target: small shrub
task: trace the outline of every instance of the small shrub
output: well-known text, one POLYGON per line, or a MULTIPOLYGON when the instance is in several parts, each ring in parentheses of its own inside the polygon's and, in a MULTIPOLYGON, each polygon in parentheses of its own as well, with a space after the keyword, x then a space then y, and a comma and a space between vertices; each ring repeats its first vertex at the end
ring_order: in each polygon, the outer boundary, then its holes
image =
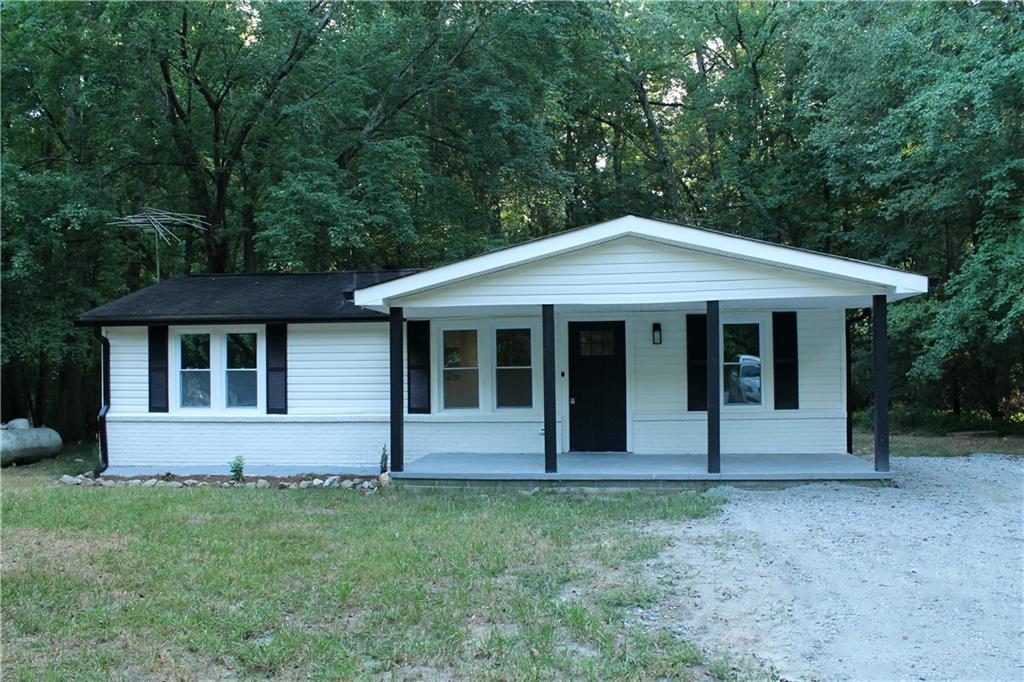
POLYGON ((383 446, 380 461, 380 474, 387 473, 388 469, 388 458, 387 445, 383 446))
POLYGON ((241 456, 237 456, 229 463, 232 481, 241 482, 244 476, 244 458, 241 456))

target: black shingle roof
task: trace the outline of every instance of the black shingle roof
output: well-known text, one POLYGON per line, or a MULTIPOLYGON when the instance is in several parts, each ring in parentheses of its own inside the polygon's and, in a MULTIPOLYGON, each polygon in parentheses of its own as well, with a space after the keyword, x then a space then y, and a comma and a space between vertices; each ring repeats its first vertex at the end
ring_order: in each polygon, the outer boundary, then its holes
POLYGON ((351 301, 354 290, 415 273, 414 268, 404 270, 313 273, 195 275, 172 278, 135 292, 82 314, 78 323, 89 325, 114 325, 191 323, 195 324, 238 323, 341 321, 382 319, 386 316, 378 312, 357 306, 351 301))

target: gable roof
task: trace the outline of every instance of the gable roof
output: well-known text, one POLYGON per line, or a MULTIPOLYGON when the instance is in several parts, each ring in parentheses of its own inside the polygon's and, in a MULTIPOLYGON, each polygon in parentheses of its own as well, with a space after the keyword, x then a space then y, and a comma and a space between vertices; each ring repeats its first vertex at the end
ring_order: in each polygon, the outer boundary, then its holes
POLYGON ((565 231, 420 272, 400 280, 373 285, 355 290, 355 303, 382 311, 394 301, 435 289, 627 237, 633 237, 740 261, 745 261, 856 284, 878 287, 894 300, 927 292, 927 277, 886 266, 772 243, 731 234, 632 215, 626 215, 617 219, 565 231))
POLYGON ((132 293, 82 314, 77 322, 86 325, 109 325, 245 323, 348 321, 385 319, 381 313, 355 305, 351 299, 354 290, 413 274, 419 270, 406 270, 311 273, 195 275, 172 278, 132 293))

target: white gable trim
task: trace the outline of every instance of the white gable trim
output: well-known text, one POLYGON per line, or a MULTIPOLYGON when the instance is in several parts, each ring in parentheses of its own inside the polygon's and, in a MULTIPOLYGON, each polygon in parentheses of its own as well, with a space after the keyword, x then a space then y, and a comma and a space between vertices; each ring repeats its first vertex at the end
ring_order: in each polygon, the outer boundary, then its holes
POLYGON ((408 296, 453 283, 529 263, 616 239, 630 236, 735 259, 745 260, 885 288, 892 300, 927 292, 927 277, 875 264, 789 247, 712 231, 628 215, 617 219, 560 233, 507 248, 484 254, 356 291, 355 303, 360 306, 382 309, 387 307, 392 299, 408 296))

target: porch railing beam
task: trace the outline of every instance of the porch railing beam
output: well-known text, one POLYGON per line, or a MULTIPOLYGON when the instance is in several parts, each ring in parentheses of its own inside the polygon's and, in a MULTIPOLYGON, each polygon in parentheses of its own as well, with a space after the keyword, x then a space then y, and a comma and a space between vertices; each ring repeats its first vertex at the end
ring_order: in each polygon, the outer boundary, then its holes
POLYGON ((545 458, 545 473, 557 473, 556 389, 555 384, 555 337, 553 304, 542 304, 542 311, 543 379, 544 442, 545 458))
POLYGON ((404 471, 404 394, 403 373, 404 339, 403 307, 390 307, 389 312, 389 359, 390 391, 390 471, 399 472, 404 471))
POLYGON ((874 406, 874 467, 877 472, 888 472, 890 468, 889 457, 889 394, 887 316, 887 298, 885 294, 873 295, 872 316, 873 342, 874 406))
POLYGON ((707 301, 706 305, 707 395, 707 473, 720 473, 721 469, 720 380, 721 364, 719 342, 719 330, 720 324, 719 301, 707 301))

